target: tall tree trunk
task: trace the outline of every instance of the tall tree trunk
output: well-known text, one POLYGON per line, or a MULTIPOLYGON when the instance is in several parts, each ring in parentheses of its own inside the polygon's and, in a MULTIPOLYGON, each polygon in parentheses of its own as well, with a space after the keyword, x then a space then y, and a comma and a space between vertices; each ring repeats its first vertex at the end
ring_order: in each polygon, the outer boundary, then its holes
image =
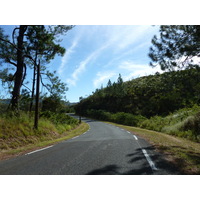
POLYGON ((23 53, 23 44, 24 34, 28 26, 20 25, 19 30, 19 35, 17 39, 17 70, 15 75, 14 88, 12 93, 11 106, 12 110, 17 110, 18 108, 19 99, 20 95, 20 90, 22 85, 23 75, 24 60, 23 53))
POLYGON ((36 100, 35 111, 35 115, 34 128, 37 129, 38 129, 39 112, 39 94, 40 90, 39 92, 40 88, 40 59, 39 62, 37 65, 37 78, 36 93, 36 100))
POLYGON ((37 58, 37 51, 36 53, 34 66, 33 77, 32 90, 31 101, 29 111, 31 113, 33 105, 34 98, 35 88, 36 75, 36 71, 37 65, 36 66, 37 58))

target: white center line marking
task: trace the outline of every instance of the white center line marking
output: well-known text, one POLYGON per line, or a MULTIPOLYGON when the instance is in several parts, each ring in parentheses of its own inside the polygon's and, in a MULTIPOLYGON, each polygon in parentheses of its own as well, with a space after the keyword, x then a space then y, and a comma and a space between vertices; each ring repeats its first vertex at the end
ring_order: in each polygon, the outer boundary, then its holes
POLYGON ((149 164, 153 171, 154 170, 158 170, 158 167, 157 169, 154 163, 149 156, 145 149, 142 149, 142 151, 147 160, 149 164))
POLYGON ((24 155, 29 155, 37 152, 42 151, 49 148, 53 147, 53 145, 40 149, 30 152, 24 155))
POLYGON ((134 140, 138 140, 138 139, 134 134, 133 137, 136 139, 134 140))

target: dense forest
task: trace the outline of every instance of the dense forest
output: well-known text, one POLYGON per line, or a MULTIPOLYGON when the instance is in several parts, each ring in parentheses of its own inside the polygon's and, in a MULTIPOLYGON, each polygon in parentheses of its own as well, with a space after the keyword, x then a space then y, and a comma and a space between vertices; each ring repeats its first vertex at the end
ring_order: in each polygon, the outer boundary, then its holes
POLYGON ((195 104, 200 104, 200 72, 199 67, 195 69, 189 69, 177 71, 167 72, 160 74, 151 75, 134 79, 131 81, 123 82, 120 74, 116 84, 114 81, 113 85, 110 80, 105 88, 98 89, 91 95, 87 99, 82 99, 80 103, 76 107, 76 112, 86 116, 90 110, 102 110, 107 111, 113 113, 121 112, 130 113, 136 115, 140 115, 144 116, 148 118, 157 115, 165 116, 174 111, 186 107, 191 107, 195 104))

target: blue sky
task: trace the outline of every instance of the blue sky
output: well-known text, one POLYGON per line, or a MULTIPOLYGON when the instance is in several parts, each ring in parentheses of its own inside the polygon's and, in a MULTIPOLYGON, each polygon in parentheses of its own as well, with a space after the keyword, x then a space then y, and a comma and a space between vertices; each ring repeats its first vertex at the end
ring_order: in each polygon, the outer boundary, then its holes
POLYGON ((71 102, 75 102, 79 101, 79 97, 85 97, 90 94, 102 85, 105 87, 109 79, 113 82, 116 81, 120 73, 124 81, 130 80, 142 76, 155 73, 161 69, 157 68, 152 69, 149 65, 150 60, 148 56, 149 48, 151 45, 151 40, 154 35, 158 33, 158 26, 142 25, 143 26, 135 25, 128 26, 124 25, 120 26, 120 25, 79 25, 70 30, 63 40, 62 44, 67 50, 65 54, 62 58, 60 57, 51 62, 50 67, 55 69, 62 81, 68 83, 69 90, 67 93, 67 99, 71 102))
MULTIPOLYGON (((66 48, 66 54, 62 57, 57 56, 48 66, 48 70, 52 71, 56 70, 58 75, 63 82, 67 83, 69 89, 66 95, 67 99, 71 102, 78 102, 80 97, 86 97, 98 88, 102 86, 106 86, 109 79, 113 82, 117 80, 120 73, 124 81, 131 80, 131 79, 146 75, 153 74, 158 71, 160 72, 160 68, 153 68, 149 66, 150 60, 148 56, 149 49, 153 35, 158 34, 159 26, 143 25, 77 25, 64 36, 63 35, 61 45, 66 48)), ((6 31, 11 31, 13 27, 6 26, 6 31)))

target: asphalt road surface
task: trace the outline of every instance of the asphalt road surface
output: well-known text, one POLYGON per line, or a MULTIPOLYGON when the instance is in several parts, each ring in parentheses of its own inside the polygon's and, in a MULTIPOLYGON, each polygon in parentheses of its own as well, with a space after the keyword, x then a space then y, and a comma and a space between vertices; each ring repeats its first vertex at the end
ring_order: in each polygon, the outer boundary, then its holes
POLYGON ((90 128, 87 132, 79 136, 39 150, 14 158, 8 160, 0 161, 0 174, 13 175, 126 175, 169 174, 178 174, 178 172, 168 163, 164 160, 162 155, 157 152, 144 140, 127 131, 112 125, 101 122, 88 119, 86 118, 82 120, 89 124, 90 128))

